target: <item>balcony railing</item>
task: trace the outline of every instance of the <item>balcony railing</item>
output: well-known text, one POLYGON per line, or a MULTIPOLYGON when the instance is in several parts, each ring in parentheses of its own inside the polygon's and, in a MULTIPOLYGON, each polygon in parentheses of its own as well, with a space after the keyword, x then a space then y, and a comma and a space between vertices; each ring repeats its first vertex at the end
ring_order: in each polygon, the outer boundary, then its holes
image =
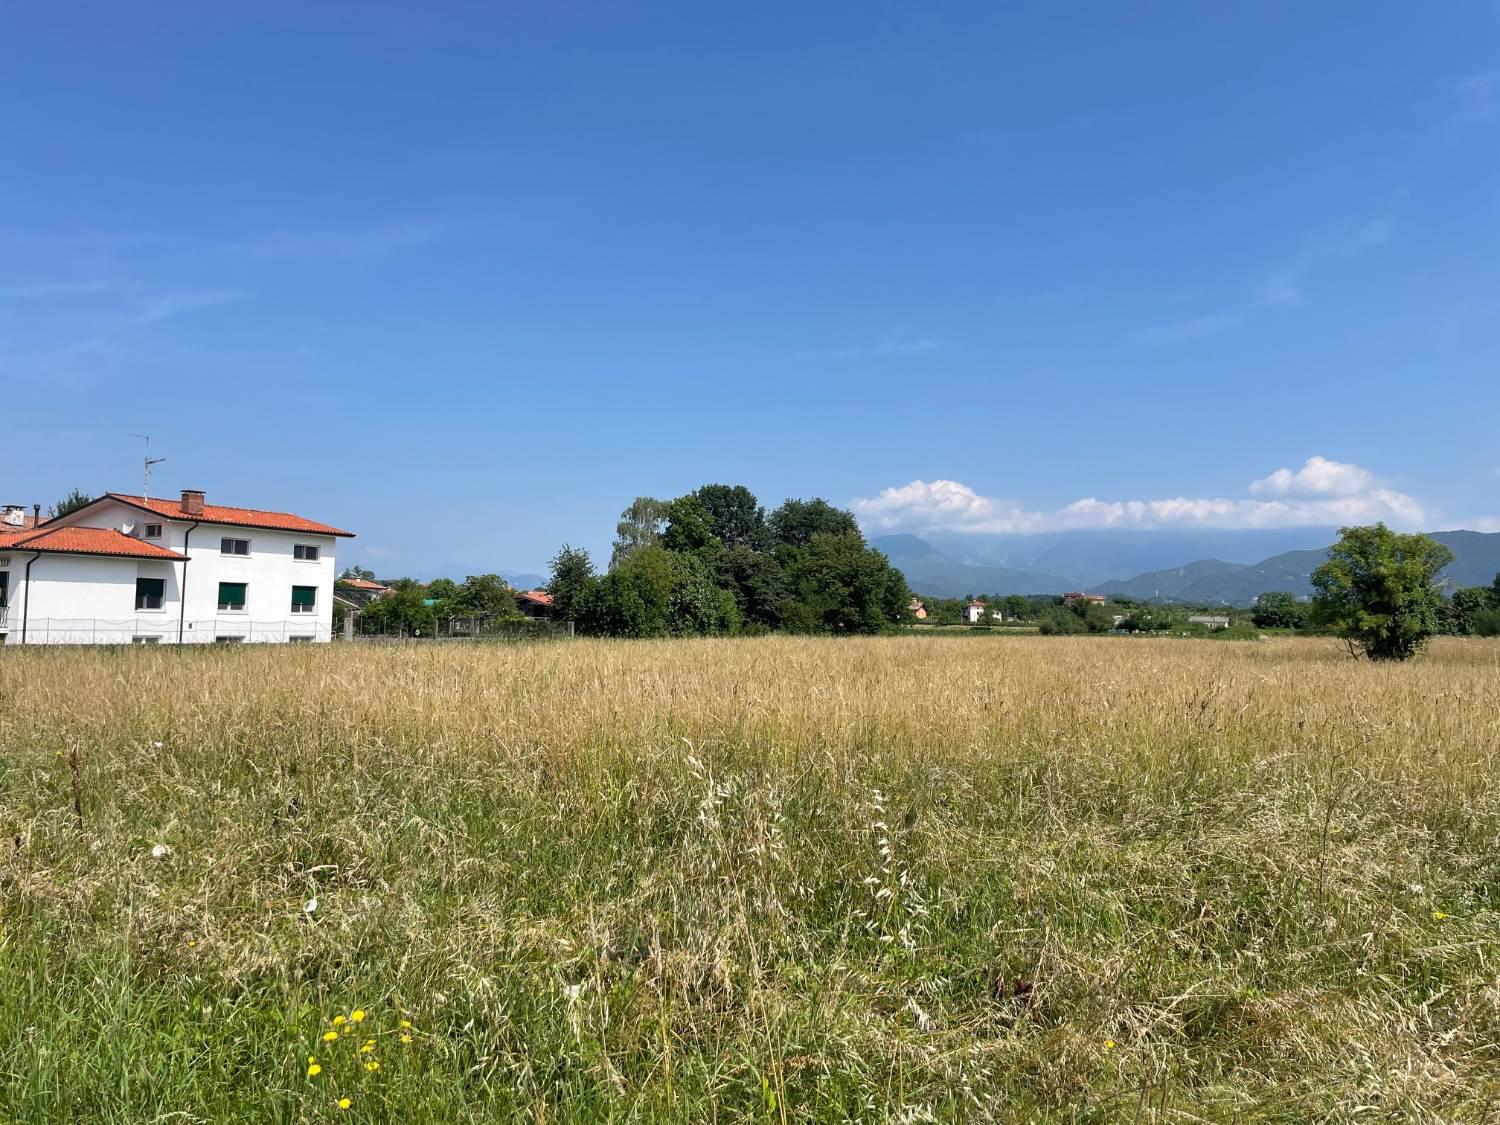
POLYGON ((0 629, 8 629, 8 606, 0 602, 0 629))

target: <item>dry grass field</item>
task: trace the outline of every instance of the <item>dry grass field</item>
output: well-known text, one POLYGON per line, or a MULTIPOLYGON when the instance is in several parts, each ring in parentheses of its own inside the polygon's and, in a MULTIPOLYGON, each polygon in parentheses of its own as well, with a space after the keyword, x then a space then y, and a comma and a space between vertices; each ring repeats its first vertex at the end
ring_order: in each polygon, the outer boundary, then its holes
POLYGON ((1331 641, 1218 642, 1035 637, 576 642, 499 647, 9 651, 0 658, 0 1120, 33 1122, 358 1121, 1500 1121, 1500 644, 1443 640, 1406 667, 1354 663, 1331 641))

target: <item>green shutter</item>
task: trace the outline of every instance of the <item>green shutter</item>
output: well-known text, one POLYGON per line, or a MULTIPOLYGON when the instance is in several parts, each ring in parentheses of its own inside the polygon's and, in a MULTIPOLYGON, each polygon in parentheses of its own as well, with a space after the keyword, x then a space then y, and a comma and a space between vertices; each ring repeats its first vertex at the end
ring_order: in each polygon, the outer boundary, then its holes
POLYGON ((292 586, 292 606, 305 606, 310 607, 316 605, 316 586, 292 586))
POLYGON ((219 605, 244 606, 246 599, 247 583, 220 582, 218 601, 219 605))

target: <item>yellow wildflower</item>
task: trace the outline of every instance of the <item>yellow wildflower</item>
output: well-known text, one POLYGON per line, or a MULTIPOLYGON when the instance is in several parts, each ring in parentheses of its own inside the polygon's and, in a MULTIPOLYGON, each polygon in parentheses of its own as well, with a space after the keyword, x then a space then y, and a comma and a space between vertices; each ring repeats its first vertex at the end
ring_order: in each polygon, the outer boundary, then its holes
POLYGON ((336 1027, 346 1022, 346 1016, 339 1014, 332 1018, 331 1023, 336 1027))
POLYGON ((368 1072, 373 1072, 379 1069, 380 1065, 378 1061, 371 1059, 365 1063, 365 1070, 368 1072))
POLYGON ((366 1013, 361 1009, 355 1009, 351 1014, 350 1019, 355 1023, 361 1022, 366 1018, 366 1013))
POLYGON ((399 1020, 399 1027, 403 1029, 409 1029, 413 1026, 410 1021, 406 1019, 399 1020))
POLYGON ((1451 915, 1439 910, 1434 910, 1432 914, 1433 920, 1442 921, 1448 919, 1451 915))
POLYGON ((372 1039, 367 1041, 360 1047, 360 1053, 370 1054, 375 1048, 375 1041, 372 1039))
POLYGON ((1105 1050, 1113 1050, 1116 1046, 1116 1042, 1112 1039, 1106 1039, 1104 1043, 1105 1050))
POLYGON ((352 1103, 351 1099, 347 1096, 340 1099, 337 1104, 339 1109, 343 1110, 347 1110, 351 1107, 352 1103))
POLYGON ((312 1077, 317 1076, 321 1071, 321 1065, 313 1061, 307 1068, 307 1076, 312 1077))
POLYGON ((339 1032, 331 1030, 324 1033, 322 1036, 323 1041, 331 1042, 339 1038, 339 1032))
POLYGON ((404 1032, 399 1035, 400 1042, 404 1044, 410 1044, 412 1041, 412 1036, 408 1033, 404 1032))

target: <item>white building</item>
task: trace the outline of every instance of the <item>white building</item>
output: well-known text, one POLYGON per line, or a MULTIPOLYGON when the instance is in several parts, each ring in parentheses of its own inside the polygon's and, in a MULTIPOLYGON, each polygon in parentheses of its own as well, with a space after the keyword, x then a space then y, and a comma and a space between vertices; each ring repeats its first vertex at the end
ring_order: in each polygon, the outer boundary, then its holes
POLYGON ((109 493, 68 515, 28 528, 23 510, 8 507, 0 519, 0 643, 147 644, 326 641, 331 639, 336 540, 352 533, 292 514, 208 505, 202 491, 187 490, 178 499, 163 500, 109 493))
POLYGON ((964 621, 968 624, 978 624, 983 621, 986 610, 986 606, 983 601, 975 600, 967 604, 964 608, 964 621))

